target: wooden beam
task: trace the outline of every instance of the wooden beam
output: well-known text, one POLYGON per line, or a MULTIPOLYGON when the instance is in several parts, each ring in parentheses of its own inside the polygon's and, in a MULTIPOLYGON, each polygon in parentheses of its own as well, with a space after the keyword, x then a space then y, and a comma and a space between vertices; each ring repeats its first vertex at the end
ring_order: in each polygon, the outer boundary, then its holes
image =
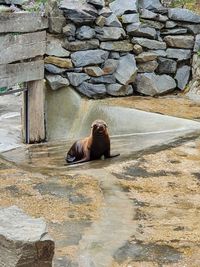
POLYGON ((19 13, 1 13, 0 18, 0 33, 17 32, 32 32, 45 29, 48 28, 48 19, 44 17, 43 17, 37 13, 33 13, 21 12, 19 13))
POLYGON ((45 78, 44 77, 44 62, 43 60, 40 60, 36 61, 23 63, 11 64, 0 65, 0 87, 7 87, 9 88, 18 83, 32 81, 45 78))
POLYGON ((26 59, 33 58, 37 56, 44 55, 46 50, 46 31, 42 31, 40 32, 12 35, 14 34, 8 34, 0 36, 0 64, 6 64, 26 59))
POLYGON ((10 95, 10 94, 24 92, 28 90, 25 88, 23 89, 9 90, 3 93, 0 93, 0 96, 10 95))
POLYGON ((27 143, 38 143, 44 141, 45 141, 46 137, 45 128, 45 89, 44 80, 38 80, 40 81, 29 82, 27 85, 27 89, 28 87, 26 102, 27 100, 26 107, 27 107, 26 116, 27 116, 26 123, 27 130, 26 131, 26 137, 27 143))

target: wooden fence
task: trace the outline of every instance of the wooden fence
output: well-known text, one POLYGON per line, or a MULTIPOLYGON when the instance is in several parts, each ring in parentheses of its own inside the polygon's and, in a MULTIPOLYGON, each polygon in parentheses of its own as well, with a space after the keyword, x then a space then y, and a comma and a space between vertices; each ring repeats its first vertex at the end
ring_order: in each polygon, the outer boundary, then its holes
POLYGON ((22 115, 23 136, 26 143, 31 143, 44 141, 46 137, 45 130, 45 107, 44 103, 45 99, 44 88, 44 63, 43 56, 46 50, 46 30, 48 27, 48 20, 35 13, 19 12, 21 13, 0 13, 0 88, 5 87, 9 88, 19 83, 27 82, 27 90, 24 94, 24 102, 22 115))

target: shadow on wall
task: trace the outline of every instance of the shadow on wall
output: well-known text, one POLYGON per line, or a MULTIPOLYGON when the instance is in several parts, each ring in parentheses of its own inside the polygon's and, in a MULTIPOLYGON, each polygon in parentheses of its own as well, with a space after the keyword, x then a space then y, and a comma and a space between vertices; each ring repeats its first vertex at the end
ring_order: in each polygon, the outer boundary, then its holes
POLYGON ((108 124, 110 134, 114 137, 120 137, 132 135, 149 135, 171 133, 172 135, 179 131, 178 135, 185 133, 185 131, 195 131, 200 129, 200 124, 192 121, 178 118, 140 111, 138 110, 116 106, 103 105, 102 101, 95 100, 89 100, 81 98, 72 88, 67 87, 55 92, 48 88, 47 99, 48 103, 47 118, 47 126, 48 140, 64 140, 77 139, 83 137, 88 136, 90 132, 91 123, 98 118, 105 120, 108 124))

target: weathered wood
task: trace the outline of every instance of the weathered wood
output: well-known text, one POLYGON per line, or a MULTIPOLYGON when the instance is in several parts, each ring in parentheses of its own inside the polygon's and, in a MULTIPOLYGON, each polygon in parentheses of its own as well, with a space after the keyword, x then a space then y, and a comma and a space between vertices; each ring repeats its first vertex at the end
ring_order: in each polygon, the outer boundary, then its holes
POLYGON ((42 60, 38 60, 38 61, 22 63, 2 65, 0 65, 0 87, 10 87, 18 83, 43 79, 44 77, 44 61, 42 60))
POLYGON ((7 34, 0 37, 0 64, 6 64, 26 59, 33 58, 40 55, 44 55, 46 50, 46 31, 31 33, 15 35, 11 34, 7 34))
POLYGON ((28 109, 27 114, 28 118, 27 127, 28 132, 27 133, 28 137, 27 139, 28 143, 34 143, 38 142, 45 141, 45 91, 44 80, 38 80, 40 81, 29 82, 27 85, 28 90, 27 105, 28 109))
POLYGON ((0 18, 0 33, 13 32, 32 32, 45 29, 48 28, 48 19, 44 17, 42 17, 37 13, 25 13, 19 12, 21 13, 1 13, 0 18))

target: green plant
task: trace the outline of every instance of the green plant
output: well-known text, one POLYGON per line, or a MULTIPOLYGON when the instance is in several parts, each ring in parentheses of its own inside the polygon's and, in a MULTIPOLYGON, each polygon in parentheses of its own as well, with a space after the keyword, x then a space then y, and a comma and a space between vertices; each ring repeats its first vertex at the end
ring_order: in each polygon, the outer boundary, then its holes
POLYGON ((45 4, 49 1, 47 0, 33 0, 29 2, 28 1, 27 5, 24 6, 24 8, 26 11, 33 12, 44 12, 45 4))
POLYGON ((7 91, 7 87, 1 87, 0 90, 0 94, 6 92, 7 91))

